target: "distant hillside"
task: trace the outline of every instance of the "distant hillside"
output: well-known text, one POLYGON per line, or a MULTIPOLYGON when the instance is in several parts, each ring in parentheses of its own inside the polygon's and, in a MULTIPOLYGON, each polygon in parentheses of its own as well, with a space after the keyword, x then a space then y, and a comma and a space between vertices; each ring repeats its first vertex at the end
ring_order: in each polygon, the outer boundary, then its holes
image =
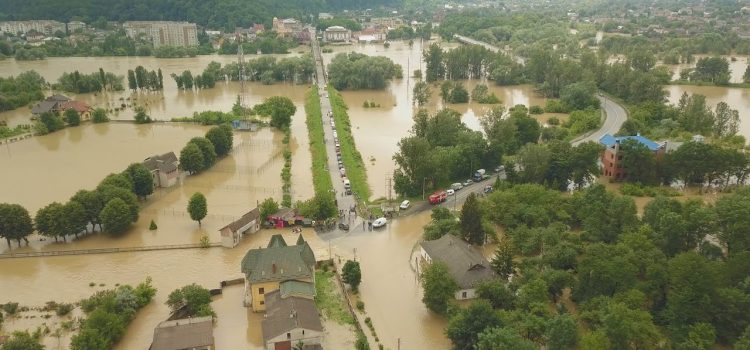
POLYGON ((316 14, 320 11, 386 7, 400 7, 404 0, 225 0, 1 0, 0 5, 0 20, 49 19, 64 21, 78 19, 90 22, 102 17, 111 20, 123 21, 128 20, 163 20, 188 21, 212 28, 233 28, 237 26, 247 26, 253 23, 261 23, 270 24, 273 17, 286 17, 309 18, 309 14, 316 14))

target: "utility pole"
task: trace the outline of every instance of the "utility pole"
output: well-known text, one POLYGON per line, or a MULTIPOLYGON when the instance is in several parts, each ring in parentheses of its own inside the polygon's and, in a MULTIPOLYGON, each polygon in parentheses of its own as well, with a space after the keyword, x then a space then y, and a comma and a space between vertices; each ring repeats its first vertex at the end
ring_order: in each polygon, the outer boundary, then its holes
POLYGON ((242 109, 243 118, 245 115, 245 72, 244 55, 242 41, 242 36, 238 32, 236 39, 238 46, 238 66, 239 72, 238 72, 240 83, 240 91, 238 97, 238 101, 240 106, 242 109))

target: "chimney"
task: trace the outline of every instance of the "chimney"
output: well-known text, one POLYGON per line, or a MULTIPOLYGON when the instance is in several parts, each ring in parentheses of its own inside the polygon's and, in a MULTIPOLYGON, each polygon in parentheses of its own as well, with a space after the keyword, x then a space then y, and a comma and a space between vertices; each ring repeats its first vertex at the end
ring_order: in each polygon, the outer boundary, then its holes
POLYGON ((276 265, 274 262, 272 265, 272 273, 275 274, 276 272, 276 265))

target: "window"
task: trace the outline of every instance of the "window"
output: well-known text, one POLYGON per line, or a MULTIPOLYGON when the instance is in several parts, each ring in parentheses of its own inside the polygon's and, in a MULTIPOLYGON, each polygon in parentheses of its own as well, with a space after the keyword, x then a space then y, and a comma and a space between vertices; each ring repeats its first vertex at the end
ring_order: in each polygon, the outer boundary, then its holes
POLYGON ((302 333, 303 336, 305 334, 305 330, 303 328, 302 333))
POLYGON ((462 292, 462 298, 465 298, 463 299, 467 298, 467 292, 463 291, 465 292, 462 292))
POLYGON ((260 303, 260 305, 264 305, 264 300, 261 300, 260 303))
POLYGON ((291 333, 287 333, 287 335, 286 333, 287 339, 291 339, 291 333))
POLYGON ((264 288, 262 287, 258 289, 258 293, 262 295, 264 294, 264 288))

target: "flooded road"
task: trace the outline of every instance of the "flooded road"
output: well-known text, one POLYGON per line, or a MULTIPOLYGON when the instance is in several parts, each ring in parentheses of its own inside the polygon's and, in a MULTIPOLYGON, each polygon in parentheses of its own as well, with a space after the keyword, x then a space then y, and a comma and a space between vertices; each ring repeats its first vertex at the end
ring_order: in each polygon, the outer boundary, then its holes
POLYGON ((677 105, 683 92, 690 94, 701 94, 706 96, 706 100, 713 111, 715 105, 722 101, 727 103, 731 108, 739 110, 740 122, 739 134, 744 136, 746 139, 750 139, 750 89, 742 88, 735 88, 712 86, 669 85, 664 88, 669 92, 668 101, 672 104, 677 105))
MULTIPOLYGON (((413 124, 412 115, 418 108, 412 104, 412 90, 415 83, 420 80, 411 78, 413 71, 426 68, 422 60, 422 45, 416 40, 411 48, 405 41, 394 41, 388 49, 381 44, 358 44, 347 46, 333 46, 333 52, 323 54, 326 64, 338 53, 352 51, 369 55, 387 57, 403 67, 404 78, 393 80, 385 90, 342 91, 342 95, 347 105, 356 144, 366 166, 369 184, 373 194, 371 199, 387 197, 387 178, 391 177, 396 167, 392 157, 398 150, 397 142, 407 135, 413 124), (365 101, 373 102, 381 107, 368 108, 362 107, 365 101)), ((490 91, 496 94, 507 108, 517 104, 544 105, 545 99, 537 95, 531 85, 507 86, 496 86, 492 81, 482 83, 488 85, 490 91)), ((432 112, 445 107, 451 108, 460 112, 465 123, 474 130, 481 130, 478 117, 492 106, 474 103, 449 105, 444 106, 441 102, 439 84, 434 84, 430 101, 425 107, 432 112)), ((464 81, 466 87, 469 92, 481 81, 464 81)), ((444 49, 456 48, 457 43, 440 43, 444 49)), ((425 48, 430 44, 424 43, 425 48)))

